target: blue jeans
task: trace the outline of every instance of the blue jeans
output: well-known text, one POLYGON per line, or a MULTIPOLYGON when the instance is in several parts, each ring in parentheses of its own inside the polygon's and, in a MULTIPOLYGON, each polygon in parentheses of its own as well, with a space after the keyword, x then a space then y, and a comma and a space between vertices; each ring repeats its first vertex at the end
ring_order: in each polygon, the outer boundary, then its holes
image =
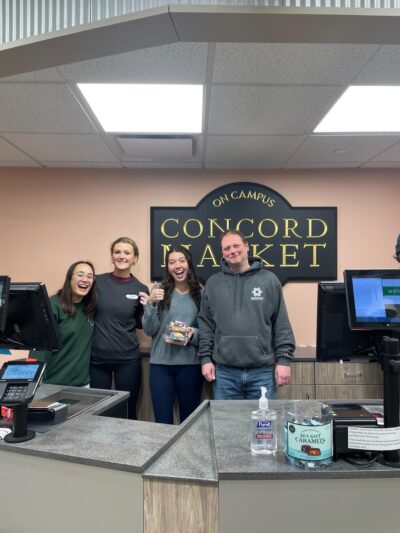
POLYGON ((259 399, 261 395, 261 386, 267 387, 267 397, 270 399, 275 399, 277 394, 275 378, 275 367, 247 368, 239 368, 217 364, 216 367, 216 380, 213 386, 214 399, 219 400, 259 399))
POLYGON ((175 398, 177 398, 179 407, 180 422, 186 419, 200 404, 203 381, 200 365, 168 365, 156 364, 150 363, 150 387, 155 421, 160 423, 173 424, 173 409, 175 398))

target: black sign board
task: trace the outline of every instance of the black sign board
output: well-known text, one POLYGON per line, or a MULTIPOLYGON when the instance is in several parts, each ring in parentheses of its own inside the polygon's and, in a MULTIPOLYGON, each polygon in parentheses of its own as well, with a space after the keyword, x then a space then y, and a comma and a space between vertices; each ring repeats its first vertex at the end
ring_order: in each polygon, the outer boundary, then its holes
POLYGON ((333 207, 292 207, 288 201, 274 190, 259 184, 248 182, 228 184, 216 189, 203 198, 195 207, 151 207, 151 280, 158 280, 163 277, 165 270, 165 255, 171 245, 183 245, 191 251, 199 277, 205 282, 211 275, 219 271, 221 255, 220 239, 221 233, 228 229, 239 229, 246 237, 250 247, 249 256, 255 257, 262 261, 265 267, 274 272, 283 284, 290 280, 331 280, 337 278, 337 209, 333 207))

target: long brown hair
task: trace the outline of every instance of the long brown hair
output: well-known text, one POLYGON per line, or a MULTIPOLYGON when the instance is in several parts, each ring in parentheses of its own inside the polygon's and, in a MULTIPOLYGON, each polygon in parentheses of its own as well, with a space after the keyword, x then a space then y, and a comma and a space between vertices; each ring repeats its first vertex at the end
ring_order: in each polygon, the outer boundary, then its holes
MULTIPOLYGON (((71 317, 75 316, 76 312, 76 309, 72 300, 71 278, 77 265, 82 264, 88 265, 92 270, 94 276, 95 274, 94 267, 92 263, 86 260, 81 260, 73 263, 68 269, 63 286, 57 293, 57 295, 60 300, 62 309, 71 317)), ((83 297, 82 301, 84 308, 83 310, 85 315, 90 318, 93 317, 96 308, 97 300, 97 296, 95 284, 94 280, 92 286, 88 294, 83 297)))
POLYGON ((189 292, 193 299, 198 309, 200 309, 201 295, 201 285, 196 273, 191 254, 187 249, 181 246, 174 246, 166 253, 166 271, 161 283, 161 288, 164 289, 164 299, 159 302, 160 309, 169 309, 170 307, 172 295, 175 288, 175 282, 168 270, 168 260, 171 253, 176 252, 182 253, 186 258, 188 265, 188 276, 187 280, 188 282, 189 292))

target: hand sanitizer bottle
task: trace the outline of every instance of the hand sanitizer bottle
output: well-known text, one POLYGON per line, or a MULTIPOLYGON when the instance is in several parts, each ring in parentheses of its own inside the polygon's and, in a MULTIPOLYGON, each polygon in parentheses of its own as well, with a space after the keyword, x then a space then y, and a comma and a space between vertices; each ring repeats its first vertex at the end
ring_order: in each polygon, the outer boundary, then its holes
POLYGON ((276 429, 277 421, 276 411, 268 409, 268 400, 266 396, 267 391, 267 387, 261 387, 261 396, 259 400, 259 409, 252 412, 251 421, 251 452, 256 455, 261 454, 272 454, 276 452, 277 448, 277 433, 276 429))

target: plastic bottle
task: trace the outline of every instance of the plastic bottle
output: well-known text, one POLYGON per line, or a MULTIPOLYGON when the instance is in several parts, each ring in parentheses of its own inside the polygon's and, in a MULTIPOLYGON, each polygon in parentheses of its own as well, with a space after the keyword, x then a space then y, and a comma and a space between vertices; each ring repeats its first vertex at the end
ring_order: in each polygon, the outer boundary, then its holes
POLYGON ((276 411, 268 409, 268 398, 266 397, 267 389, 266 387, 261 387, 261 396, 259 400, 259 409, 252 412, 251 421, 251 452, 256 455, 261 454, 272 454, 276 452, 277 448, 277 420, 276 411))

